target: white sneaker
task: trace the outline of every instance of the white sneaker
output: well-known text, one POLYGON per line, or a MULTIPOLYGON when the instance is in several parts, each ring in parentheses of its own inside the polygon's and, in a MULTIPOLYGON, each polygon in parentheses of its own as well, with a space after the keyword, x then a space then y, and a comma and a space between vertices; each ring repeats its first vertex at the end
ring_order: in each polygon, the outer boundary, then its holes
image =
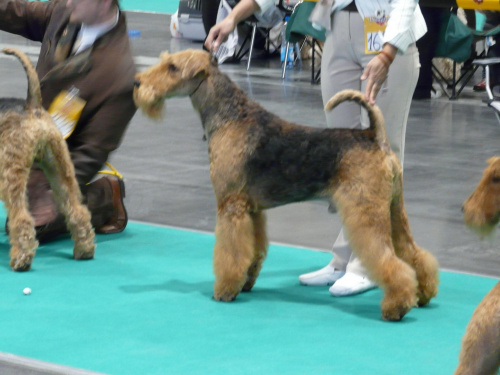
POLYGON ((342 277, 332 286, 329 289, 330 294, 337 297, 353 295, 358 294, 377 287, 377 285, 366 276, 361 276, 351 272, 348 272, 342 277))
POLYGON ((302 285, 313 286, 322 286, 331 285, 344 276, 345 272, 334 268, 334 267, 329 264, 328 265, 319 270, 309 273, 303 274, 299 276, 299 281, 302 285))

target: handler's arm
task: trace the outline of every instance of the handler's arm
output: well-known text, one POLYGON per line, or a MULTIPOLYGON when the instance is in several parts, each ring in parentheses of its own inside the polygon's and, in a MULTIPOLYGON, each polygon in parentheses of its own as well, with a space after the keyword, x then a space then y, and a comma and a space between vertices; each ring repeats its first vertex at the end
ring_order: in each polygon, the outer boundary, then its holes
POLYGON ((0 0, 0 30, 20 35, 34 41, 42 41, 54 7, 54 2, 50 1, 45 2, 20 0, 0 0))

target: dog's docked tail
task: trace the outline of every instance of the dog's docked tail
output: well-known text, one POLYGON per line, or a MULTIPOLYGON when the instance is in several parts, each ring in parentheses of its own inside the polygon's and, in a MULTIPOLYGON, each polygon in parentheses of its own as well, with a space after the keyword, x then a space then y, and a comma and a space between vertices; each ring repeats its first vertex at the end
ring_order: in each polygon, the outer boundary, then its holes
POLYGON ((26 108, 31 109, 38 108, 42 106, 42 102, 40 86, 38 76, 33 65, 29 59, 26 54, 16 49, 10 48, 4 48, 2 51, 6 54, 15 56, 19 59, 23 66, 26 72, 28 81, 28 90, 26 102, 26 108))
POLYGON ((386 136, 384 119, 379 107, 375 105, 373 106, 368 103, 365 98, 365 95, 359 91, 355 90, 343 90, 332 97, 325 106, 325 110, 330 111, 336 107, 339 104, 345 101, 353 101, 364 107, 368 113, 370 124, 370 129, 375 132, 375 139, 383 149, 388 149, 388 144, 386 136))

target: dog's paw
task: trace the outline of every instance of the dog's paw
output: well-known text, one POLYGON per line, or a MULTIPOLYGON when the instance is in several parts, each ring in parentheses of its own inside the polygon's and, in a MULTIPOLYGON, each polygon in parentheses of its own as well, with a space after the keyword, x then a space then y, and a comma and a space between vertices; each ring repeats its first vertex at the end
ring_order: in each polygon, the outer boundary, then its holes
POLYGON ((419 291, 418 295, 417 296, 418 299, 417 304, 418 307, 423 307, 429 304, 431 299, 437 295, 437 287, 431 289, 419 291))
POLYGON ((213 297, 214 300, 222 302, 230 302, 235 300, 236 299, 236 295, 232 296, 227 296, 214 294, 213 297))
POLYGON ((213 299, 217 301, 228 302, 235 300, 239 292, 240 291, 236 292, 228 290, 222 290, 215 288, 213 296, 213 299))
POLYGON ((10 265, 13 271, 20 272, 30 271, 34 255, 32 254, 22 254, 22 255, 15 257, 11 258, 10 265))
POLYGON ((73 256, 75 260, 86 260, 93 259, 94 257, 95 251, 95 245, 89 248, 79 248, 75 247, 73 252, 73 256))
POLYGON ((400 306, 400 307, 382 311, 382 319, 386 321, 400 321, 411 309, 411 307, 406 307, 400 306))

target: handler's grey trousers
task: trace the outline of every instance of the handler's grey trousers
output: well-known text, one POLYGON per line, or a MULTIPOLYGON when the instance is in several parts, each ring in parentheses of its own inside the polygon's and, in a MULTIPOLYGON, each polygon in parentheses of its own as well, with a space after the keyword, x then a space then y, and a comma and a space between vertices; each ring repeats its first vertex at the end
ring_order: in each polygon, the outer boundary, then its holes
MULTIPOLYGON (((324 47, 321 65, 321 85, 323 101, 325 104, 334 94, 345 89, 357 89, 364 93, 367 81, 360 81, 361 75, 370 60, 377 55, 365 54, 364 31, 363 20, 358 12, 344 11, 336 11, 332 16, 332 31, 328 33, 324 47)), ((406 127, 412 97, 417 83, 420 67, 418 51, 415 44, 411 44, 404 55, 397 55, 390 67, 388 77, 376 99, 376 103, 382 111, 385 120, 387 137, 392 149, 403 165, 406 127)), ((361 111, 359 104, 351 102, 345 102, 330 112, 326 112, 327 126, 331 128, 365 128, 369 126, 369 121, 365 110, 361 111)), ((333 247, 334 258, 331 264, 336 268, 364 276, 366 272, 358 259, 352 252, 342 229, 333 247)))

